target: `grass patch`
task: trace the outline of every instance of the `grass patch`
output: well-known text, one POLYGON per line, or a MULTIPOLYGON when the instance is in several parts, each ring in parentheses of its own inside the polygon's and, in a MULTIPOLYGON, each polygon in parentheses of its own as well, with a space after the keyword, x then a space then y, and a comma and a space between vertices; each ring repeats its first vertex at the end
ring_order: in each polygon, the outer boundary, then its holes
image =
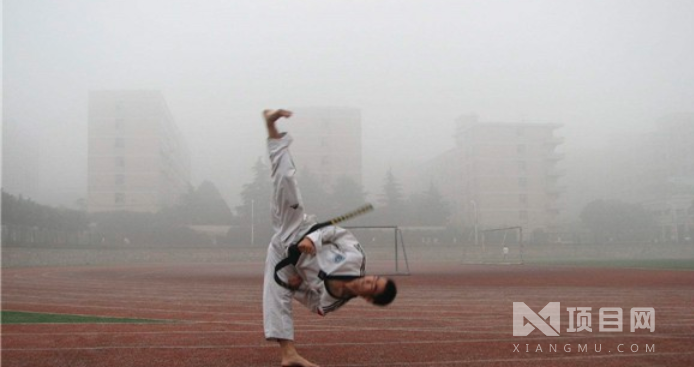
POLYGON ((54 324, 102 324, 131 323, 139 324, 160 323, 167 322, 162 320, 119 318, 93 316, 62 314, 40 313, 13 311, 2 311, 1 314, 0 324, 43 324, 47 323, 54 324))
POLYGON ((694 259, 584 259, 578 260, 556 259, 544 259, 540 260, 534 260, 526 261, 526 264, 545 265, 568 265, 577 266, 600 267, 631 268, 657 269, 674 270, 694 270, 694 259))

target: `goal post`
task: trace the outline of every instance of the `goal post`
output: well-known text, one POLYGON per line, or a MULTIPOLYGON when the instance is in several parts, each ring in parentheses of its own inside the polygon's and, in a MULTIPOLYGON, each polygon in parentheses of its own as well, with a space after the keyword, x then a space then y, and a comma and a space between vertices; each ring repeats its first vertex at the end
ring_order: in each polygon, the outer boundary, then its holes
POLYGON ((363 248, 366 254, 366 264, 367 272, 372 273, 377 273, 383 275, 410 275, 410 272, 406 249, 401 229, 397 226, 345 226, 344 228, 349 229, 357 239, 363 248))
POLYGON ((488 264, 492 265, 497 264, 524 264, 523 255, 524 251, 523 246, 523 238, 522 227, 518 226, 513 227, 495 228, 479 230, 472 240, 463 245, 463 257, 462 262, 465 264, 488 264))

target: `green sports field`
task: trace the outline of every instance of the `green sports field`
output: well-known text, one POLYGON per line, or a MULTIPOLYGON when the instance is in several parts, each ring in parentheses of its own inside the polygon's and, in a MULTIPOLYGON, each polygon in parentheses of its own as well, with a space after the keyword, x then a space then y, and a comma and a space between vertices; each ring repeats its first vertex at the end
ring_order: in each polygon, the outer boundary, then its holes
POLYGON ((83 315, 40 313, 15 311, 2 311, 0 322, 2 324, 75 324, 79 323, 88 324, 103 324, 107 323, 111 324, 132 323, 138 324, 161 323, 166 321, 160 320, 122 318, 116 318, 102 317, 83 315))

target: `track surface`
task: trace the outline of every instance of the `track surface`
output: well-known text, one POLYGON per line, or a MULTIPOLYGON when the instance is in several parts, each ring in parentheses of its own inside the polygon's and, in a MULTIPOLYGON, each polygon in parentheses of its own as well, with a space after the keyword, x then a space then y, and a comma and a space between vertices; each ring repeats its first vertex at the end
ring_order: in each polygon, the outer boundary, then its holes
MULTIPOLYGON (((652 270, 514 266, 466 266, 446 264, 429 264, 413 269, 413 276, 397 278, 400 294, 392 307, 378 308, 356 299, 337 312, 324 318, 311 314, 295 303, 296 337, 300 352, 323 366, 641 366, 694 366, 694 272, 652 270), (512 304, 523 301, 537 313, 549 302, 562 302, 561 337, 548 337, 536 330, 526 337, 512 337, 512 304), (598 332, 598 309, 602 307, 622 307, 624 314, 624 331, 620 333, 598 332), (592 307, 592 332, 566 333, 568 317, 565 307, 592 307), (633 307, 655 307, 656 330, 630 332, 629 310, 633 307), (578 351, 584 344, 588 351, 578 351)), ((238 264, 181 264, 96 267, 12 268, 2 270, 2 309, 9 310, 171 320, 164 324, 61 324, 7 325, 2 326, 2 365, 7 367, 28 366, 112 367, 119 366, 245 366, 279 366, 278 347, 263 339, 261 301, 262 263, 238 264)))

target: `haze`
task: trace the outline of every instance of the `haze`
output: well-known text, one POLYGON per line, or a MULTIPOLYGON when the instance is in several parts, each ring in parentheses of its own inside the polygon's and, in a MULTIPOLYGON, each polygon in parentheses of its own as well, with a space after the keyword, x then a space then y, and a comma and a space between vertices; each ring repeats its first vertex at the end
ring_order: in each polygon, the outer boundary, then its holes
MULTIPOLYGON (((232 208, 239 203, 241 186, 251 180, 251 168, 257 157, 264 155, 264 133, 259 111, 269 107, 347 106, 362 110, 365 189, 373 195, 379 194, 386 170, 404 172, 454 146, 454 119, 463 114, 476 113, 482 121, 517 122, 555 122, 565 125, 557 134, 566 138, 567 163, 600 144, 612 133, 648 131, 659 117, 673 113, 692 112, 694 97, 694 2, 688 1, 324 1, 229 1, 111 0, 91 1, 7 0, 3 12, 3 165, 19 162, 36 168, 33 187, 6 187, 11 193, 27 195, 44 204, 72 206, 86 194, 87 100, 89 90, 118 89, 155 89, 163 92, 175 121, 190 145, 194 186, 207 179, 218 185, 232 208)), ((583 173, 568 170, 567 181, 583 173)))

